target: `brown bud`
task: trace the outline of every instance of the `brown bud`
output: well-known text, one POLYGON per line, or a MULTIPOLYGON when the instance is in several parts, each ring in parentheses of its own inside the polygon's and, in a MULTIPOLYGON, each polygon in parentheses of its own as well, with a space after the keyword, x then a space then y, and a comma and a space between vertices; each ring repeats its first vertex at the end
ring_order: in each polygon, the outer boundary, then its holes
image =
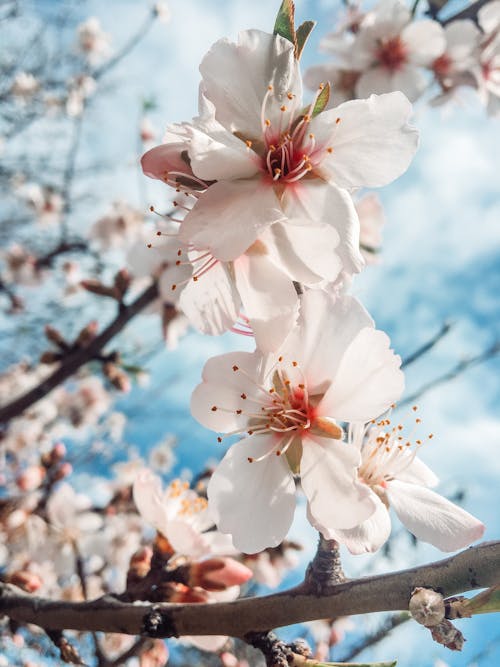
POLYGON ((75 345, 79 347, 87 347, 95 338, 97 334, 98 329, 98 325, 97 321, 93 321, 89 322, 86 326, 82 328, 77 337, 75 341, 75 345))
POLYGON ((431 628, 430 629, 433 640, 443 645, 452 650, 461 651, 466 640, 460 630, 459 630, 448 620, 446 619, 431 628))
POLYGON ((121 300, 126 293, 131 283, 131 277, 127 269, 122 269, 117 272, 114 278, 114 286, 119 294, 121 300))
POLYGON ((62 349, 67 349, 68 345, 60 332, 55 328, 48 323, 45 327, 45 335, 48 340, 56 345, 62 349))
POLYGON ((420 588, 416 588, 412 594, 409 605, 409 610, 412 617, 419 623, 427 627, 431 627, 440 623, 445 617, 445 605, 442 595, 430 589, 420 588))
POLYGON ((118 292, 115 287, 106 286, 98 280, 89 279, 87 280, 83 280, 79 283, 84 289, 92 293, 102 296, 108 297, 119 300, 120 296, 118 292))
POLYGON ((104 374, 115 388, 122 392, 126 392, 130 391, 131 387, 130 379, 126 373, 120 368, 111 362, 106 362, 103 366, 103 372, 104 374))
POLYGON ((62 359, 61 353, 54 352, 49 350, 42 353, 40 357, 40 363, 49 365, 56 363, 62 359))

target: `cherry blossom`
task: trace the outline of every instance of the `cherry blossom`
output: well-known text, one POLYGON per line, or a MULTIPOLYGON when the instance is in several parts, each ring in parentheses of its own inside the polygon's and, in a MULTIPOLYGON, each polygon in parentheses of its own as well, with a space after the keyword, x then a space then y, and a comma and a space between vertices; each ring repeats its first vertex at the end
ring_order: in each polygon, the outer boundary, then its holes
POLYGON ((479 64, 474 69, 473 73, 477 82, 480 96, 487 109, 488 113, 492 116, 500 116, 500 0, 496 0, 482 7, 478 13, 479 24, 485 34, 481 42, 479 64))
POLYGON ((108 34, 104 32, 98 18, 94 17, 89 17, 86 21, 82 22, 77 28, 78 46, 81 51, 86 57, 90 63, 94 64, 110 55, 110 38, 108 34))
POLYGON ((485 527, 480 521, 464 510, 428 488, 437 485, 438 479, 425 463, 415 455, 422 443, 421 439, 412 444, 405 435, 402 425, 391 426, 389 419, 383 419, 375 425, 369 424, 366 428, 359 425, 353 426, 350 432, 353 444, 360 450, 362 459, 358 474, 359 480, 369 488, 377 508, 373 515, 350 530, 329 530, 326 536, 344 543, 353 554, 375 551, 389 538, 391 523, 388 510, 391 505, 401 521, 418 539, 432 544, 443 551, 455 551, 482 537, 485 527))
POLYGON ((167 539, 177 554, 196 558, 208 555, 229 555, 236 552, 229 537, 211 529, 215 524, 208 509, 206 500, 190 489, 188 483, 175 480, 163 491, 160 479, 148 470, 145 469, 136 476, 133 487, 133 498, 141 516, 167 539))
POLYGON ((404 92, 411 101, 416 100, 426 88, 426 78, 421 68, 430 66, 445 50, 445 39, 443 29, 439 23, 428 19, 412 21, 410 10, 399 0, 383 0, 373 11, 368 13, 363 20, 352 46, 353 58, 362 74, 356 85, 357 97, 365 97, 372 93, 384 93, 396 90, 404 92))
POLYGON ((399 369, 400 360, 389 348, 389 340, 385 334, 374 329, 372 319, 353 297, 344 297, 336 300, 321 291, 309 291, 303 296, 299 321, 277 353, 230 353, 209 359, 203 371, 203 381, 193 392, 191 407, 193 416, 208 428, 230 435, 239 434, 248 436, 230 448, 212 476, 208 488, 209 503, 219 529, 232 536, 235 546, 245 553, 253 553, 278 544, 284 539, 292 521, 295 505, 294 475, 300 474, 302 488, 308 500, 308 512, 321 532, 336 527, 351 528, 374 513, 375 505, 355 477, 360 460, 358 449, 342 441, 343 431, 338 422, 368 420, 384 412, 401 393, 403 388, 403 375, 399 369))
POLYGON ((470 71, 477 60, 480 32, 472 20, 456 20, 443 27, 446 40, 445 50, 432 64, 432 69, 444 92, 461 84, 471 83, 470 71))
POLYGON ((144 215, 124 201, 115 201, 108 211, 92 225, 89 231, 89 235, 90 239, 94 240, 99 247, 106 250, 108 249, 125 247, 137 239, 144 223, 144 215))

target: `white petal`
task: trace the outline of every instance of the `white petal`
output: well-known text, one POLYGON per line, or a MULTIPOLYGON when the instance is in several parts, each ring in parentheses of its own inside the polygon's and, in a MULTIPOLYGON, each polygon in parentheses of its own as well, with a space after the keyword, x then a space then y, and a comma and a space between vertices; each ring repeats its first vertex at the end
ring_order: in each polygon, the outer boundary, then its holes
POLYGON ((215 530, 204 533, 203 537, 208 547, 208 552, 213 555, 224 555, 229 556, 238 554, 239 552, 234 546, 230 535, 224 534, 218 531, 215 530))
POLYGON ((198 178, 209 181, 214 180, 231 180, 250 177, 258 173, 260 161, 257 155, 246 146, 244 142, 236 137, 214 120, 210 123, 210 127, 205 131, 192 127, 191 132, 191 139, 189 147, 189 155, 193 172, 198 178))
POLYGON ((402 31, 401 38, 408 50, 408 57, 409 61, 421 66, 428 66, 444 52, 446 44, 445 34, 443 28, 439 22, 428 19, 412 22, 402 31))
POLYGON ((332 282, 336 279, 342 268, 342 262, 336 251, 340 241, 338 231, 328 224, 314 224, 310 222, 303 224, 289 220, 285 223, 275 223, 261 238, 269 247, 271 254, 293 280, 307 286, 313 286, 325 280, 332 282))
POLYGON ((365 328, 359 332, 347 349, 341 360, 337 373, 330 388, 318 407, 319 414, 333 417, 338 420, 353 422, 367 422, 381 414, 389 408, 391 404, 398 400, 404 388, 404 376, 400 368, 401 360, 390 348, 390 341, 385 333, 371 328, 365 328))
POLYGON ((301 486, 308 500, 309 511, 315 527, 327 536, 330 530, 353 528, 373 514, 375 507, 371 492, 367 486, 357 481, 357 471, 360 461, 360 454, 358 449, 341 441, 313 436, 302 437, 302 456, 300 466, 301 486))
POLYGON ((254 332, 258 348, 264 352, 276 350, 286 337, 297 319, 299 302, 292 280, 275 266, 268 255, 264 253, 252 252, 235 260, 234 267, 236 284, 243 304, 245 315, 249 318, 251 326, 254 332))
MULTIPOLYGON (((322 248, 315 244, 314 249, 318 254, 318 270, 323 270, 329 261, 333 263, 333 272, 329 275, 334 275, 340 258, 344 270, 350 274, 359 272, 364 264, 359 248, 359 220, 352 199, 349 194, 332 183, 326 183, 317 179, 310 181, 302 181, 293 188, 288 188, 285 192, 282 203, 283 209, 292 223, 301 224, 308 220, 314 223, 326 223, 332 226, 338 234, 339 242, 333 245, 336 239, 333 235, 326 236, 322 248)), ((311 237, 319 231, 312 226, 310 233, 311 237)))
POLYGON ((488 2, 485 6, 481 7, 478 13, 479 24, 486 34, 490 33, 497 29, 500 25, 500 0, 496 0, 492 2, 488 2))
POLYGON ((467 19, 462 20, 456 20, 445 26, 445 32, 447 45, 446 50, 447 55, 455 61, 454 66, 460 67, 462 61, 470 57, 474 51, 478 44, 481 33, 473 21, 467 19))
MULTIPOLYGON (((191 280, 183 288, 181 287, 176 290, 181 292, 179 302, 180 307, 189 319, 190 323, 205 334, 214 335, 220 334, 231 328, 239 317, 240 305, 240 298, 225 264, 219 262, 195 281, 191 280)), ((167 275, 160 283, 165 285, 166 290, 173 285, 168 283, 171 275, 167 275)))
POLYGON ((209 635, 205 636, 186 636, 182 641, 190 644, 199 650, 211 653, 216 653, 222 650, 229 638, 226 636, 209 635))
POLYGON ((180 520, 173 520, 169 522, 167 532, 164 533, 174 549, 177 555, 181 555, 193 558, 200 558, 210 553, 207 542, 205 541, 204 536, 194 529, 188 522, 180 520))
POLYGON ((392 74, 391 81, 392 90, 398 90, 405 94, 410 101, 413 102, 419 98, 427 86, 428 80, 420 67, 408 63, 407 65, 392 74))
POLYGON ((248 457, 258 457, 272 450, 275 444, 274 436, 254 436, 243 440, 230 448, 212 476, 208 488, 209 504, 216 519, 219 530, 232 536, 235 547, 244 553, 255 553, 280 544, 285 537, 292 522, 295 506, 295 486, 291 472, 284 457, 278 457, 272 452, 264 461, 249 463, 248 457))
POLYGON ((412 108, 406 97, 400 91, 382 95, 372 95, 369 99, 349 101, 336 108, 318 115, 311 124, 311 130, 324 136, 327 127, 332 127, 337 117, 341 119, 330 143, 334 150, 331 154, 326 153, 321 165, 339 187, 376 187, 385 185, 401 175, 408 167, 416 150, 418 139, 418 132, 407 123, 412 108), (312 129, 313 122, 322 123, 324 127, 317 130, 312 129))
POLYGON ((329 539, 335 539, 346 546, 352 554, 358 555, 364 553, 377 551, 388 539, 391 531, 391 522, 389 513, 386 507, 374 492, 372 498, 376 505, 376 509, 373 515, 354 528, 347 530, 339 530, 331 531, 331 535, 324 535, 329 539))
POLYGON ((144 470, 139 472, 133 484, 133 499, 138 510, 143 519, 157 530, 166 536, 167 525, 168 525, 166 509, 163 500, 163 493, 161 479, 148 470, 144 470))
POLYGON ((239 132, 246 139, 256 139, 262 135, 261 118, 262 103, 269 85, 273 86, 272 103, 266 109, 266 117, 270 119, 273 125, 280 113, 279 108, 283 103, 288 92, 296 95, 300 105, 301 91, 301 82, 297 63, 294 58, 293 45, 284 38, 256 30, 249 30, 240 33, 237 45, 224 38, 214 44, 201 63, 200 69, 203 79, 202 85, 204 94, 216 106, 216 119, 231 132, 239 132))
POLYGON ((393 92, 394 90, 391 74, 385 67, 377 66, 364 71, 356 83, 355 88, 356 96, 359 98, 367 98, 374 93, 379 95, 393 92))
POLYGON ((346 296, 336 299, 324 292, 315 290, 306 292, 301 298, 301 310, 298 328, 293 330, 284 345, 282 354, 300 362, 301 372, 305 373, 309 392, 314 394, 327 388, 338 371, 341 360, 352 341, 364 327, 373 326, 373 322, 365 309, 354 297, 346 296))
POLYGON ((272 187, 257 179, 218 182, 210 186, 183 221, 179 234, 179 239, 187 244, 192 243, 196 248, 207 249, 218 259, 225 261, 231 261, 243 254, 254 242, 261 231, 273 223, 284 219, 284 215, 280 208, 272 187))
POLYGON ((467 546, 482 536, 485 528, 481 522, 466 511, 434 492, 424 487, 395 480, 387 484, 387 494, 390 502, 403 524, 419 539, 432 544, 443 551, 453 551, 467 546))
POLYGON ((422 485, 428 487, 436 487, 439 481, 437 477, 434 473, 422 460, 417 457, 415 457, 411 464, 406 468, 400 472, 397 473, 396 478, 400 481, 422 485))

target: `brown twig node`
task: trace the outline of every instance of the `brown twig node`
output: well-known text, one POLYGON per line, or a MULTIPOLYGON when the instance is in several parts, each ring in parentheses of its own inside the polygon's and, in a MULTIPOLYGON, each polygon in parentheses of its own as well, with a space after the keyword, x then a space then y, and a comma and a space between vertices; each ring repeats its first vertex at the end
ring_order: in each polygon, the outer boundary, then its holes
POLYGON ((339 544, 334 540, 327 540, 320 534, 317 549, 315 556, 308 567, 305 578, 305 586, 312 592, 318 595, 328 594, 331 587, 346 580, 342 567, 340 556, 339 544))

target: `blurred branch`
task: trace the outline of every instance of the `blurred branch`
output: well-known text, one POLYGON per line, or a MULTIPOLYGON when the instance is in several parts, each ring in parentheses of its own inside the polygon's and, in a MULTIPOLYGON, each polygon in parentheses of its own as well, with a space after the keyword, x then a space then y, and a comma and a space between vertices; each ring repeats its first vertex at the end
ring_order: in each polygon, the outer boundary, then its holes
POLYGON ((473 357, 460 361, 454 368, 424 385, 414 393, 398 403, 400 407, 404 405, 413 403, 425 394, 432 389, 448 382, 456 378, 469 368, 489 360, 500 354, 500 341, 496 341, 485 351, 473 357))
POLYGON ((107 343, 115 337, 133 318, 158 297, 157 283, 153 283, 128 306, 123 306, 116 317, 107 328, 88 345, 65 357, 56 371, 42 382, 25 394, 0 409, 0 423, 6 423, 13 418, 18 416, 24 411, 43 398, 50 392, 78 371, 84 365, 98 357, 107 343))
POLYGON ((243 638, 251 632, 267 632, 272 628, 313 620, 383 611, 407 611, 412 591, 419 586, 437 589, 445 596, 494 585, 500 580, 500 541, 481 543, 444 560, 406 570, 344 582, 334 585, 328 594, 323 596, 308 592, 307 586, 303 585, 281 593, 257 598, 246 598, 231 602, 201 604, 143 603, 125 603, 110 595, 88 602, 55 601, 34 597, 9 584, 0 584, 0 611, 15 621, 58 629, 113 632, 162 638, 196 635, 224 635, 243 638))
POLYGON ((356 644, 345 654, 340 658, 337 659, 338 662, 348 662, 359 655, 366 649, 376 644, 387 636, 391 631, 412 618, 408 613, 401 613, 399 614, 395 614, 388 618, 377 630, 363 638, 360 642, 356 644))
POLYGON ((401 367, 403 368, 408 366, 416 361, 436 346, 438 342, 448 334, 451 329, 452 324, 448 322, 445 322, 437 333, 429 340, 414 352, 404 359, 403 359, 401 367))
MULTIPOLYGON (((446 25, 454 21, 459 20, 466 19, 470 19, 477 23, 478 15, 479 10, 485 5, 492 1, 490 0, 477 0, 456 14, 452 16, 440 21, 441 25, 446 25)), ((432 18, 436 18, 435 16, 432 18)))

